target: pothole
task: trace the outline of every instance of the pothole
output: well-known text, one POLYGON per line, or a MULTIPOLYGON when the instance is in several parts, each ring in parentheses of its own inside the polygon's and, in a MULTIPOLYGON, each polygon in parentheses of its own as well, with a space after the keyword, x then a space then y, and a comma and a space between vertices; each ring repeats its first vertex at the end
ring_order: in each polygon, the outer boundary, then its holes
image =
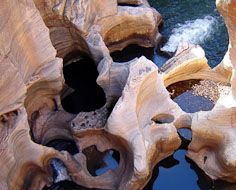
POLYGON ((151 120, 158 124, 172 123, 174 120, 174 116, 169 114, 161 114, 154 116, 151 120))
POLYGON ((114 62, 118 62, 122 63, 123 62, 127 62, 132 60, 136 58, 136 57, 138 58, 142 56, 144 56, 148 59, 152 60, 154 55, 154 48, 147 48, 136 45, 130 45, 120 51, 116 51, 112 53, 111 52, 111 57, 112 57, 114 62))
POLYGON ((87 112, 95 110, 102 107, 106 102, 105 94, 103 90, 96 82, 96 80, 99 74, 97 70, 96 65, 88 56, 83 56, 78 52, 77 54, 73 54, 73 56, 69 58, 64 59, 64 65, 63 70, 65 82, 69 87, 73 89, 71 93, 65 97, 62 98, 62 105, 65 110, 71 113, 76 114, 80 112, 87 112))
POLYGON ((118 168, 120 160, 120 156, 118 151, 112 149, 104 152, 100 152, 95 145, 88 147, 82 151, 85 156, 86 156, 87 162, 87 168, 89 172, 92 176, 98 176, 103 174, 109 170, 115 170, 118 168))
POLYGON ((192 113, 200 111, 205 111, 212 110, 216 102, 222 94, 223 95, 224 95, 230 92, 230 86, 225 85, 225 84, 208 80, 188 80, 184 81, 178 82, 167 87, 167 89, 170 93, 171 98, 182 108, 184 112, 192 113))

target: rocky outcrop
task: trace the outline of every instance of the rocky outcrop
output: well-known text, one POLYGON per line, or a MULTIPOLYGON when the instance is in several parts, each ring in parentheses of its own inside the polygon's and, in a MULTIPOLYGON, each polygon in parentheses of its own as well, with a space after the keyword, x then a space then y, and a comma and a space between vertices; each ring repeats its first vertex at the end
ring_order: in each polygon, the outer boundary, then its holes
POLYGON ((14 1, 0 1, 1 28, 0 39, 0 66, 1 64, 0 91, 1 95, 0 102, 0 129, 0 163, 2 167, 0 177, 0 188, 4 190, 7 189, 40 189, 51 181, 50 173, 48 169, 48 163, 50 159, 58 154, 56 150, 41 146, 32 141, 30 135, 30 128, 28 122, 33 114, 39 110, 46 111, 55 108, 54 100, 62 88, 63 83, 62 70, 62 60, 56 57, 56 52, 51 43, 48 31, 40 15, 33 2, 21 0, 17 7, 14 1), (37 184, 37 188, 32 186, 37 184))
MULTIPOLYGON (((220 13, 223 17, 228 30, 229 40, 228 50, 225 55, 223 60, 222 61, 215 69, 220 74, 226 76, 230 79, 231 78, 232 79, 235 77, 231 77, 233 73, 235 62, 235 42, 236 44, 235 36, 235 32, 234 30, 236 18, 235 20, 235 1, 228 1, 216 0, 216 5, 220 13)), ((232 85, 234 84, 233 82, 232 85)))
POLYGON ((71 1, 67 0, 59 1, 52 0, 48 1, 42 0, 35 0, 35 3, 41 14, 47 26, 50 30, 50 34, 52 42, 57 51, 58 57, 63 57, 70 52, 75 50, 79 50, 84 53, 91 54, 95 51, 92 46, 88 46, 87 42, 91 41, 95 46, 101 35, 103 40, 110 52, 122 49, 129 44, 137 44, 141 46, 150 47, 155 45, 160 36, 158 30, 158 26, 161 21, 161 17, 159 13, 150 7, 147 1, 125 1, 126 6, 119 6, 119 2, 116 0, 96 0, 88 1, 84 0, 80 1, 71 1), (129 4, 140 4, 137 7, 129 6, 129 4))
POLYGON ((217 69, 211 69, 208 64, 208 61, 205 56, 204 50, 199 46, 186 43, 181 43, 178 47, 178 48, 174 56, 165 63, 160 69, 164 74, 164 80, 165 86, 168 86, 176 83, 182 81, 194 79, 198 80, 209 80, 221 82, 225 83, 229 83, 229 75, 225 73, 225 74, 220 73, 217 69))
MULTIPOLYGON (((138 75, 137 71, 145 71, 137 83, 137 87, 150 75, 157 76, 157 68, 146 59, 135 60, 133 64, 126 63, 121 70, 135 70, 124 75, 114 72, 117 69, 110 56, 110 52, 124 47, 131 43, 135 43, 145 46, 154 46, 159 35, 158 30, 158 25, 160 21, 160 15, 150 7, 146 1, 140 1, 137 7, 118 5, 116 1, 39 1, 23 1, 18 2, 6 1, 0 2, 1 18, 1 50, 0 55, 1 71, 1 105, 0 109, 1 121, 0 161, 2 168, 0 179, 1 190, 10 189, 41 189, 46 185, 53 183, 52 170, 49 166, 52 159, 60 159, 64 164, 73 181, 86 187, 106 189, 130 189, 134 186, 138 188, 144 185, 151 173, 151 169, 157 161, 170 154, 177 148, 180 142, 174 126, 170 123, 171 131, 165 126, 158 130, 166 131, 163 137, 167 138, 166 142, 176 142, 175 146, 163 144, 163 150, 152 164, 155 148, 151 153, 145 151, 145 166, 149 167, 148 171, 143 172, 143 168, 137 172, 135 168, 139 168, 133 156, 142 154, 137 150, 133 150, 132 139, 124 139, 121 134, 115 132, 116 121, 112 121, 107 125, 107 119, 114 104, 120 97, 128 79, 132 81, 138 75), (100 74, 98 82, 107 94, 107 103, 104 108, 84 115, 89 119, 87 128, 78 130, 77 125, 81 129, 80 118, 84 116, 66 113, 61 106, 60 93, 63 87, 62 60, 55 55, 65 58, 66 54, 78 50, 91 56, 99 67, 100 74), (81 152, 89 146, 95 145, 102 152, 113 148, 121 154, 119 168, 114 172, 110 171, 98 177, 91 176, 86 166, 86 156, 81 152), (61 152, 45 146, 49 142, 59 138, 75 140, 79 148, 79 153, 73 156, 66 152, 61 152), (131 69, 129 65, 140 65, 135 69, 131 69), (151 69, 146 71, 146 63, 151 69), (120 86, 118 90, 113 90, 115 86, 120 86), (131 27, 127 31, 127 23, 131 27), (143 30, 136 30, 142 26, 143 30), (112 31, 113 36, 108 32, 112 31), (144 38, 146 43, 142 43, 144 38), (135 176, 141 172, 140 176, 135 176)), ((153 91, 154 95, 165 90, 165 99, 170 99, 163 85, 153 91)), ((159 135, 150 142, 150 148, 155 147, 155 143, 162 140, 159 135)), ((151 122, 151 115, 146 118, 145 124, 151 122)), ((136 107, 134 101, 132 110, 134 114, 136 107)), ((136 128, 137 133, 145 133, 136 128)), ((156 78, 152 83, 157 86, 156 78)), ((169 100, 177 110, 179 108, 169 100)), ((139 139, 142 144, 145 140, 139 139)), ((140 91, 137 96, 142 96, 140 91)), ((125 94, 134 93, 132 91, 125 94)))

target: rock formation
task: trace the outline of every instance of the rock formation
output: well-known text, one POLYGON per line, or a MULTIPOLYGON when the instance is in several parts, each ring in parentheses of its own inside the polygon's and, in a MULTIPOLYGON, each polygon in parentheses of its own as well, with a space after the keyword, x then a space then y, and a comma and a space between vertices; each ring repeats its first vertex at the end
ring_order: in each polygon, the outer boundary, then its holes
POLYGON ((50 166, 53 160, 58 159, 63 163, 69 176, 72 181, 87 188, 112 189, 142 189, 150 178, 154 166, 161 160, 172 154, 182 144, 176 129, 186 127, 192 129, 193 137, 187 155, 213 179, 219 178, 229 181, 236 181, 235 176, 236 171, 234 147, 235 143, 234 132, 235 118, 235 83, 235 34, 234 36, 236 1, 218 1, 218 7, 225 19, 230 35, 230 43, 228 53, 220 66, 213 70, 208 67, 204 52, 200 47, 187 44, 181 44, 174 57, 159 69, 150 61, 143 56, 122 64, 112 61, 110 53, 124 48, 131 44, 135 44, 146 47, 155 47, 162 36, 158 33, 158 26, 162 20, 160 14, 149 6, 146 0, 40 0, 2 0, 0 4, 0 77, 0 165, 2 166, 0 176, 0 190, 40 189, 53 183, 53 170, 50 166), (84 55, 91 58, 97 68, 98 76, 93 82, 99 85, 104 91, 106 101, 104 105, 91 111, 81 111, 77 114, 68 113, 62 106, 62 100, 77 91, 65 83, 62 68, 81 60, 84 55), (186 114, 170 97, 166 87, 177 82, 192 79, 206 79, 228 83, 231 76, 232 93, 228 96, 220 97, 212 111, 186 114), (119 164, 117 169, 108 171, 101 175, 95 177, 91 173, 90 159, 95 155, 87 155, 86 150, 91 153, 93 148, 102 155, 111 150, 117 151, 119 155, 119 164), (47 146, 50 142, 59 139, 64 139, 74 141, 78 150, 75 154, 66 151, 60 151, 47 146), (74 60, 70 60, 73 55, 80 57, 74 60), (226 61, 231 67, 226 67, 226 61))
POLYGON ((189 147, 188 156, 197 163, 199 167, 205 171, 211 178, 216 179, 221 179, 226 180, 231 182, 235 182, 236 162, 235 164, 236 157, 234 149, 235 143, 236 143, 234 135, 235 133, 235 110, 236 106, 235 101, 235 58, 235 32, 234 30, 236 22, 235 17, 236 1, 221 1, 217 1, 217 6, 220 12, 223 16, 225 20, 228 29, 230 41, 229 48, 223 61, 216 71, 224 69, 227 72, 219 72, 221 76, 224 73, 228 78, 232 72, 232 76, 230 80, 231 86, 231 92, 229 95, 221 97, 216 104, 212 111, 206 112, 202 112, 194 114, 192 119, 192 123, 191 127, 193 135, 192 141, 189 147))

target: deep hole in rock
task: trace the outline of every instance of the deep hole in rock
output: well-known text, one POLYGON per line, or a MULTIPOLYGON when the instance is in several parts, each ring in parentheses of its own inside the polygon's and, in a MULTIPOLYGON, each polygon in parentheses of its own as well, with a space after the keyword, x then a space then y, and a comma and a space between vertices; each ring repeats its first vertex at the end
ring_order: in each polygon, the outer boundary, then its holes
POLYGON ((152 60, 154 55, 154 48, 147 48, 136 45, 130 45, 120 51, 116 51, 111 53, 111 57, 112 57, 114 62, 127 62, 132 60, 137 57, 138 58, 142 56, 144 56, 149 59, 152 60))
POLYGON ((101 175, 107 171, 110 170, 114 170, 118 167, 120 159, 120 155, 118 151, 112 149, 104 152, 100 152, 95 145, 85 148, 82 152, 86 156, 87 160, 87 168, 89 172, 92 176, 97 176, 101 175))
POLYGON ((78 153, 79 151, 77 147, 75 142, 71 140, 60 139, 57 139, 53 140, 46 144, 46 146, 55 148, 56 150, 61 151, 67 151, 71 154, 74 155, 78 153))
POLYGON ((98 73, 95 62, 87 56, 82 55, 78 52, 68 55, 64 60, 64 64, 63 71, 66 84, 75 90, 72 93, 63 98, 62 99, 62 105, 65 110, 71 113, 76 114, 80 112, 87 112, 95 110, 103 106, 106 102, 105 94, 103 90, 96 82, 98 75, 98 73))
POLYGON ((153 121, 158 124, 172 123, 174 120, 174 116, 169 114, 159 114, 155 116, 152 118, 152 122, 153 121))

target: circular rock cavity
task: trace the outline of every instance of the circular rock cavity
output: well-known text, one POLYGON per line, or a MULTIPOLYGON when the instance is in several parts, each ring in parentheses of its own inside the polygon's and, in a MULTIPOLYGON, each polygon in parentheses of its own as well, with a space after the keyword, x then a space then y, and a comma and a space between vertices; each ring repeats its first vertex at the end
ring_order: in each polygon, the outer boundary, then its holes
POLYGON ((152 118, 152 122, 153 121, 158 124, 172 123, 174 120, 174 116, 169 114, 160 114, 155 116, 152 118))
POLYGON ((86 156, 87 160, 87 168, 91 175, 93 176, 97 176, 101 175, 107 171, 110 170, 116 170, 118 167, 120 159, 120 155, 118 151, 114 150, 107 150, 103 152, 100 152, 95 145, 93 145, 91 146, 86 148, 82 151, 85 156, 86 156))
POLYGON ((98 76, 98 72, 95 64, 92 59, 87 56, 82 55, 78 52, 74 52, 66 57, 64 60, 64 65, 63 70, 66 86, 61 96, 62 100, 62 105, 65 110, 71 113, 76 114, 80 112, 87 112, 95 110, 103 106, 106 102, 105 94, 100 86, 95 82, 98 76))
POLYGON ((212 109, 217 101, 220 97, 220 96, 227 95, 230 91, 230 87, 225 84, 208 80, 186 80, 188 81, 184 81, 178 82, 167 87, 167 89, 170 93, 171 97, 185 112, 192 113, 200 111, 205 111, 212 110, 212 109))

